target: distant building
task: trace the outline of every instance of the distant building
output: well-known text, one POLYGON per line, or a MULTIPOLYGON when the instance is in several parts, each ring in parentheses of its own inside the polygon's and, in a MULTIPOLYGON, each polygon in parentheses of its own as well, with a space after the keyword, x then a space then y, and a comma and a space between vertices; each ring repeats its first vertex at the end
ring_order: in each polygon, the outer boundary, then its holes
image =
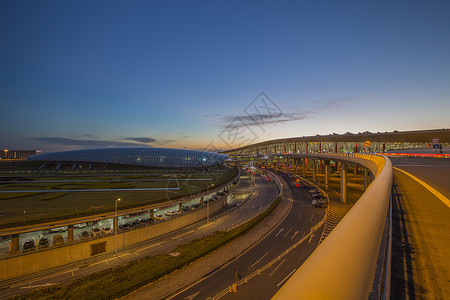
POLYGON ((30 156, 35 155, 39 152, 36 150, 16 150, 2 149, 4 150, 0 150, 0 159, 25 159, 30 156))

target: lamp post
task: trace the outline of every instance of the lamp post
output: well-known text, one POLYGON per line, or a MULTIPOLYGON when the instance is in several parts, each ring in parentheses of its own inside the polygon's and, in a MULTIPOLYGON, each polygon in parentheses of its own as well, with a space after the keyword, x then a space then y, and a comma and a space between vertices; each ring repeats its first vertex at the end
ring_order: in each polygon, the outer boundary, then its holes
POLYGON ((115 241, 115 255, 117 255, 117 242, 118 224, 118 218, 117 213, 118 207, 118 203, 120 200, 120 198, 119 198, 115 200, 115 217, 114 221, 115 241))
MULTIPOLYGON (((210 200, 208 197, 207 202, 207 223, 209 223, 209 201, 210 203, 209 199, 210 200)), ((207 188, 207 197, 209 192, 209 187, 214 187, 214 184, 210 184, 212 185, 208 185, 207 188)))

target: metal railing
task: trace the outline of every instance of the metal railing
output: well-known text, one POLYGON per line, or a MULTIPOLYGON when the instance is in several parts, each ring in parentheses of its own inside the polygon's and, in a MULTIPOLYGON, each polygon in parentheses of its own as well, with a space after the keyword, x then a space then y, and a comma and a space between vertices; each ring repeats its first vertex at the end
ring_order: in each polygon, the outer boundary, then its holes
POLYGON ((362 154, 348 154, 344 155, 334 154, 293 154, 285 156, 340 161, 362 165, 370 169, 375 176, 374 180, 354 206, 341 221, 331 233, 277 293, 273 299, 367 299, 371 290, 376 268, 377 260, 387 217, 393 176, 392 165, 388 158, 380 155, 362 154))

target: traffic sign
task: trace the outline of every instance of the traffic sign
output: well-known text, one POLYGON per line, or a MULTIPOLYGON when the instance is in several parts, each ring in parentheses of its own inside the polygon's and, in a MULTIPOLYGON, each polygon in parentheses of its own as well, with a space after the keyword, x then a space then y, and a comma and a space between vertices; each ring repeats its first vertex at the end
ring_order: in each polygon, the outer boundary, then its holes
POLYGON ((233 268, 234 272, 237 272, 237 267, 235 265, 233 268))
POLYGON ((439 149, 439 139, 437 138, 433 138, 432 140, 433 148, 435 149, 439 149))
POLYGON ((370 147, 371 143, 370 141, 365 141, 364 143, 364 147, 368 147, 366 148, 370 147))

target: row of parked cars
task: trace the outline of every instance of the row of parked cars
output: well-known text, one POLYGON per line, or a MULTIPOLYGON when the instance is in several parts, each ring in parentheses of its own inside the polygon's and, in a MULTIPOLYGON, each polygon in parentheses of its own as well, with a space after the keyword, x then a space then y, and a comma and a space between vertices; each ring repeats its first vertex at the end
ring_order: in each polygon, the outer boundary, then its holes
MULTIPOLYGON (((37 248, 39 249, 46 248, 50 246, 49 238, 45 237, 39 238, 39 242, 35 243, 34 239, 30 239, 26 240, 23 246, 23 251, 29 251, 33 250, 37 248)), ((62 235, 60 234, 56 234, 53 238, 53 245, 60 245, 64 243, 64 239, 62 235)))
POLYGON ((146 224, 150 224, 154 223, 154 219, 147 217, 149 218, 142 218, 136 219, 127 223, 119 224, 119 230, 127 230, 133 228, 135 228, 146 225, 146 224))
POLYGON ((327 206, 327 202, 326 197, 317 187, 311 186, 307 186, 306 189, 310 194, 312 199, 312 205, 313 207, 326 208, 327 206))

